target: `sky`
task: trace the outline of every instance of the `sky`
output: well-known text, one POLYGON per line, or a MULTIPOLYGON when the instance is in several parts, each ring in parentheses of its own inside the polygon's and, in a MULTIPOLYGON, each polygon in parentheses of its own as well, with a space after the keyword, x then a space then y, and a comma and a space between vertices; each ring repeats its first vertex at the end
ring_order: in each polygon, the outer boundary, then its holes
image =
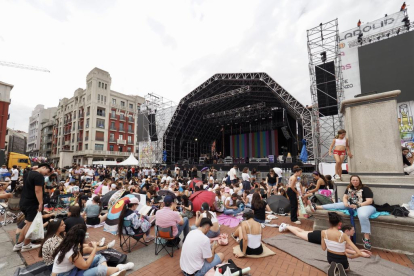
MULTIPOLYGON (((306 30, 338 17, 340 32, 356 27, 358 21, 369 22, 398 11, 403 1, 355 0, 289 0, 204 0, 168 0, 164 1, 90 0, 51 1, 45 0, 0 0, 0 61, 12 62, 46 68, 50 73, 0 66, 0 81, 15 85, 11 93, 10 117, 7 127, 27 131, 29 118, 34 107, 39 103, 51 108, 58 105, 59 99, 72 97, 76 88, 86 88, 86 75, 95 67, 108 71, 112 78, 111 89, 126 94, 143 96, 153 92, 177 103, 186 95, 216 73, 265 72, 304 105, 311 103, 306 30)), ((410 1, 406 1, 410 12, 410 1)))

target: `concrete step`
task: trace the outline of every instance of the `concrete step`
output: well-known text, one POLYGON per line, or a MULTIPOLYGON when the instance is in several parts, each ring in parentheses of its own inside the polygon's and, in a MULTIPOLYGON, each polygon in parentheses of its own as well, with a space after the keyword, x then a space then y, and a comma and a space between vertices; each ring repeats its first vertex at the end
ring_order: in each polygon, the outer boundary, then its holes
MULTIPOLYGON (((371 175, 361 175, 360 177, 363 183, 369 185, 367 184, 385 183, 390 184, 388 183, 399 184, 410 184, 414 185, 414 176, 393 176, 371 175)), ((349 173, 348 175, 344 174, 343 176, 342 174, 342 180, 335 180, 335 183, 345 183, 349 184, 351 175, 349 173)))

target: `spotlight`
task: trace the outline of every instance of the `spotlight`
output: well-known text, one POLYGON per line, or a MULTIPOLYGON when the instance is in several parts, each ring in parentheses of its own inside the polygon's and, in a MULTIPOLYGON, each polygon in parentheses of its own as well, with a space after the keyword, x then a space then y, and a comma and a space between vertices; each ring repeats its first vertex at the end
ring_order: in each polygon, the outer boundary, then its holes
POLYGON ((405 23, 404 25, 408 31, 409 29, 410 31, 410 21, 408 16, 405 16, 403 20, 401 21, 405 23))
POLYGON ((196 139, 195 137, 195 141, 198 141, 197 137, 196 139))
POLYGON ((363 35, 361 32, 358 36, 358 43, 362 45, 362 39, 363 35))
POLYGON ((322 62, 325 63, 327 59, 326 51, 325 51, 321 53, 320 52, 322 62))

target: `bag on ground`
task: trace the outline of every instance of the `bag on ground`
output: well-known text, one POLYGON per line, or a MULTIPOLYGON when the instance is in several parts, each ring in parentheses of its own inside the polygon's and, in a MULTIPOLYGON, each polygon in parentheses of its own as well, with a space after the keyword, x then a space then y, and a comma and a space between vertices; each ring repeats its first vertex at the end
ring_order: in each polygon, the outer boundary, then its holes
POLYGON ((109 248, 109 249, 98 251, 97 254, 102 254, 100 255, 104 256, 107 261, 108 266, 116 267, 118 264, 122 264, 126 263, 127 257, 127 255, 120 252, 112 248, 109 248))
POLYGON ((44 239, 44 232, 42 216, 41 212, 38 212, 35 218, 30 226, 29 230, 28 230, 25 238, 27 239, 36 240, 44 239))
POLYGON ((391 214, 392 215, 394 215, 396 217, 408 217, 408 216, 410 212, 404 207, 397 206, 399 207, 395 207, 391 214))

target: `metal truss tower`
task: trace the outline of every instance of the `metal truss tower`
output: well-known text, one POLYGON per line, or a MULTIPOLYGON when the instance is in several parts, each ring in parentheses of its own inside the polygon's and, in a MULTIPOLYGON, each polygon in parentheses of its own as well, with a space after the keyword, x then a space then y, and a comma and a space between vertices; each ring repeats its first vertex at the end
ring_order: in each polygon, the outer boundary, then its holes
POLYGON ((144 96, 145 101, 140 107, 139 115, 143 115, 144 120, 142 126, 142 130, 145 138, 143 142, 139 142, 139 161, 141 166, 145 166, 152 167, 153 165, 163 163, 163 136, 174 113, 177 105, 174 102, 154 93, 150 93, 144 96))
POLYGON ((315 163, 318 167, 319 162, 333 161, 329 155, 329 147, 338 130, 343 128, 343 115, 339 112, 341 103, 344 99, 343 80, 341 62, 341 57, 339 47, 339 40, 338 19, 323 23, 307 31, 307 42, 309 63, 310 83, 310 89, 312 101, 312 136, 313 142, 315 163), (328 84, 332 80, 325 83, 317 82, 316 77, 316 67, 335 77, 336 89, 337 96, 335 100, 337 104, 338 114, 327 116, 320 111, 318 103, 318 93, 327 97, 334 98, 324 91, 320 90, 317 85, 328 84), (333 60, 335 73, 330 72, 320 66, 333 60))

